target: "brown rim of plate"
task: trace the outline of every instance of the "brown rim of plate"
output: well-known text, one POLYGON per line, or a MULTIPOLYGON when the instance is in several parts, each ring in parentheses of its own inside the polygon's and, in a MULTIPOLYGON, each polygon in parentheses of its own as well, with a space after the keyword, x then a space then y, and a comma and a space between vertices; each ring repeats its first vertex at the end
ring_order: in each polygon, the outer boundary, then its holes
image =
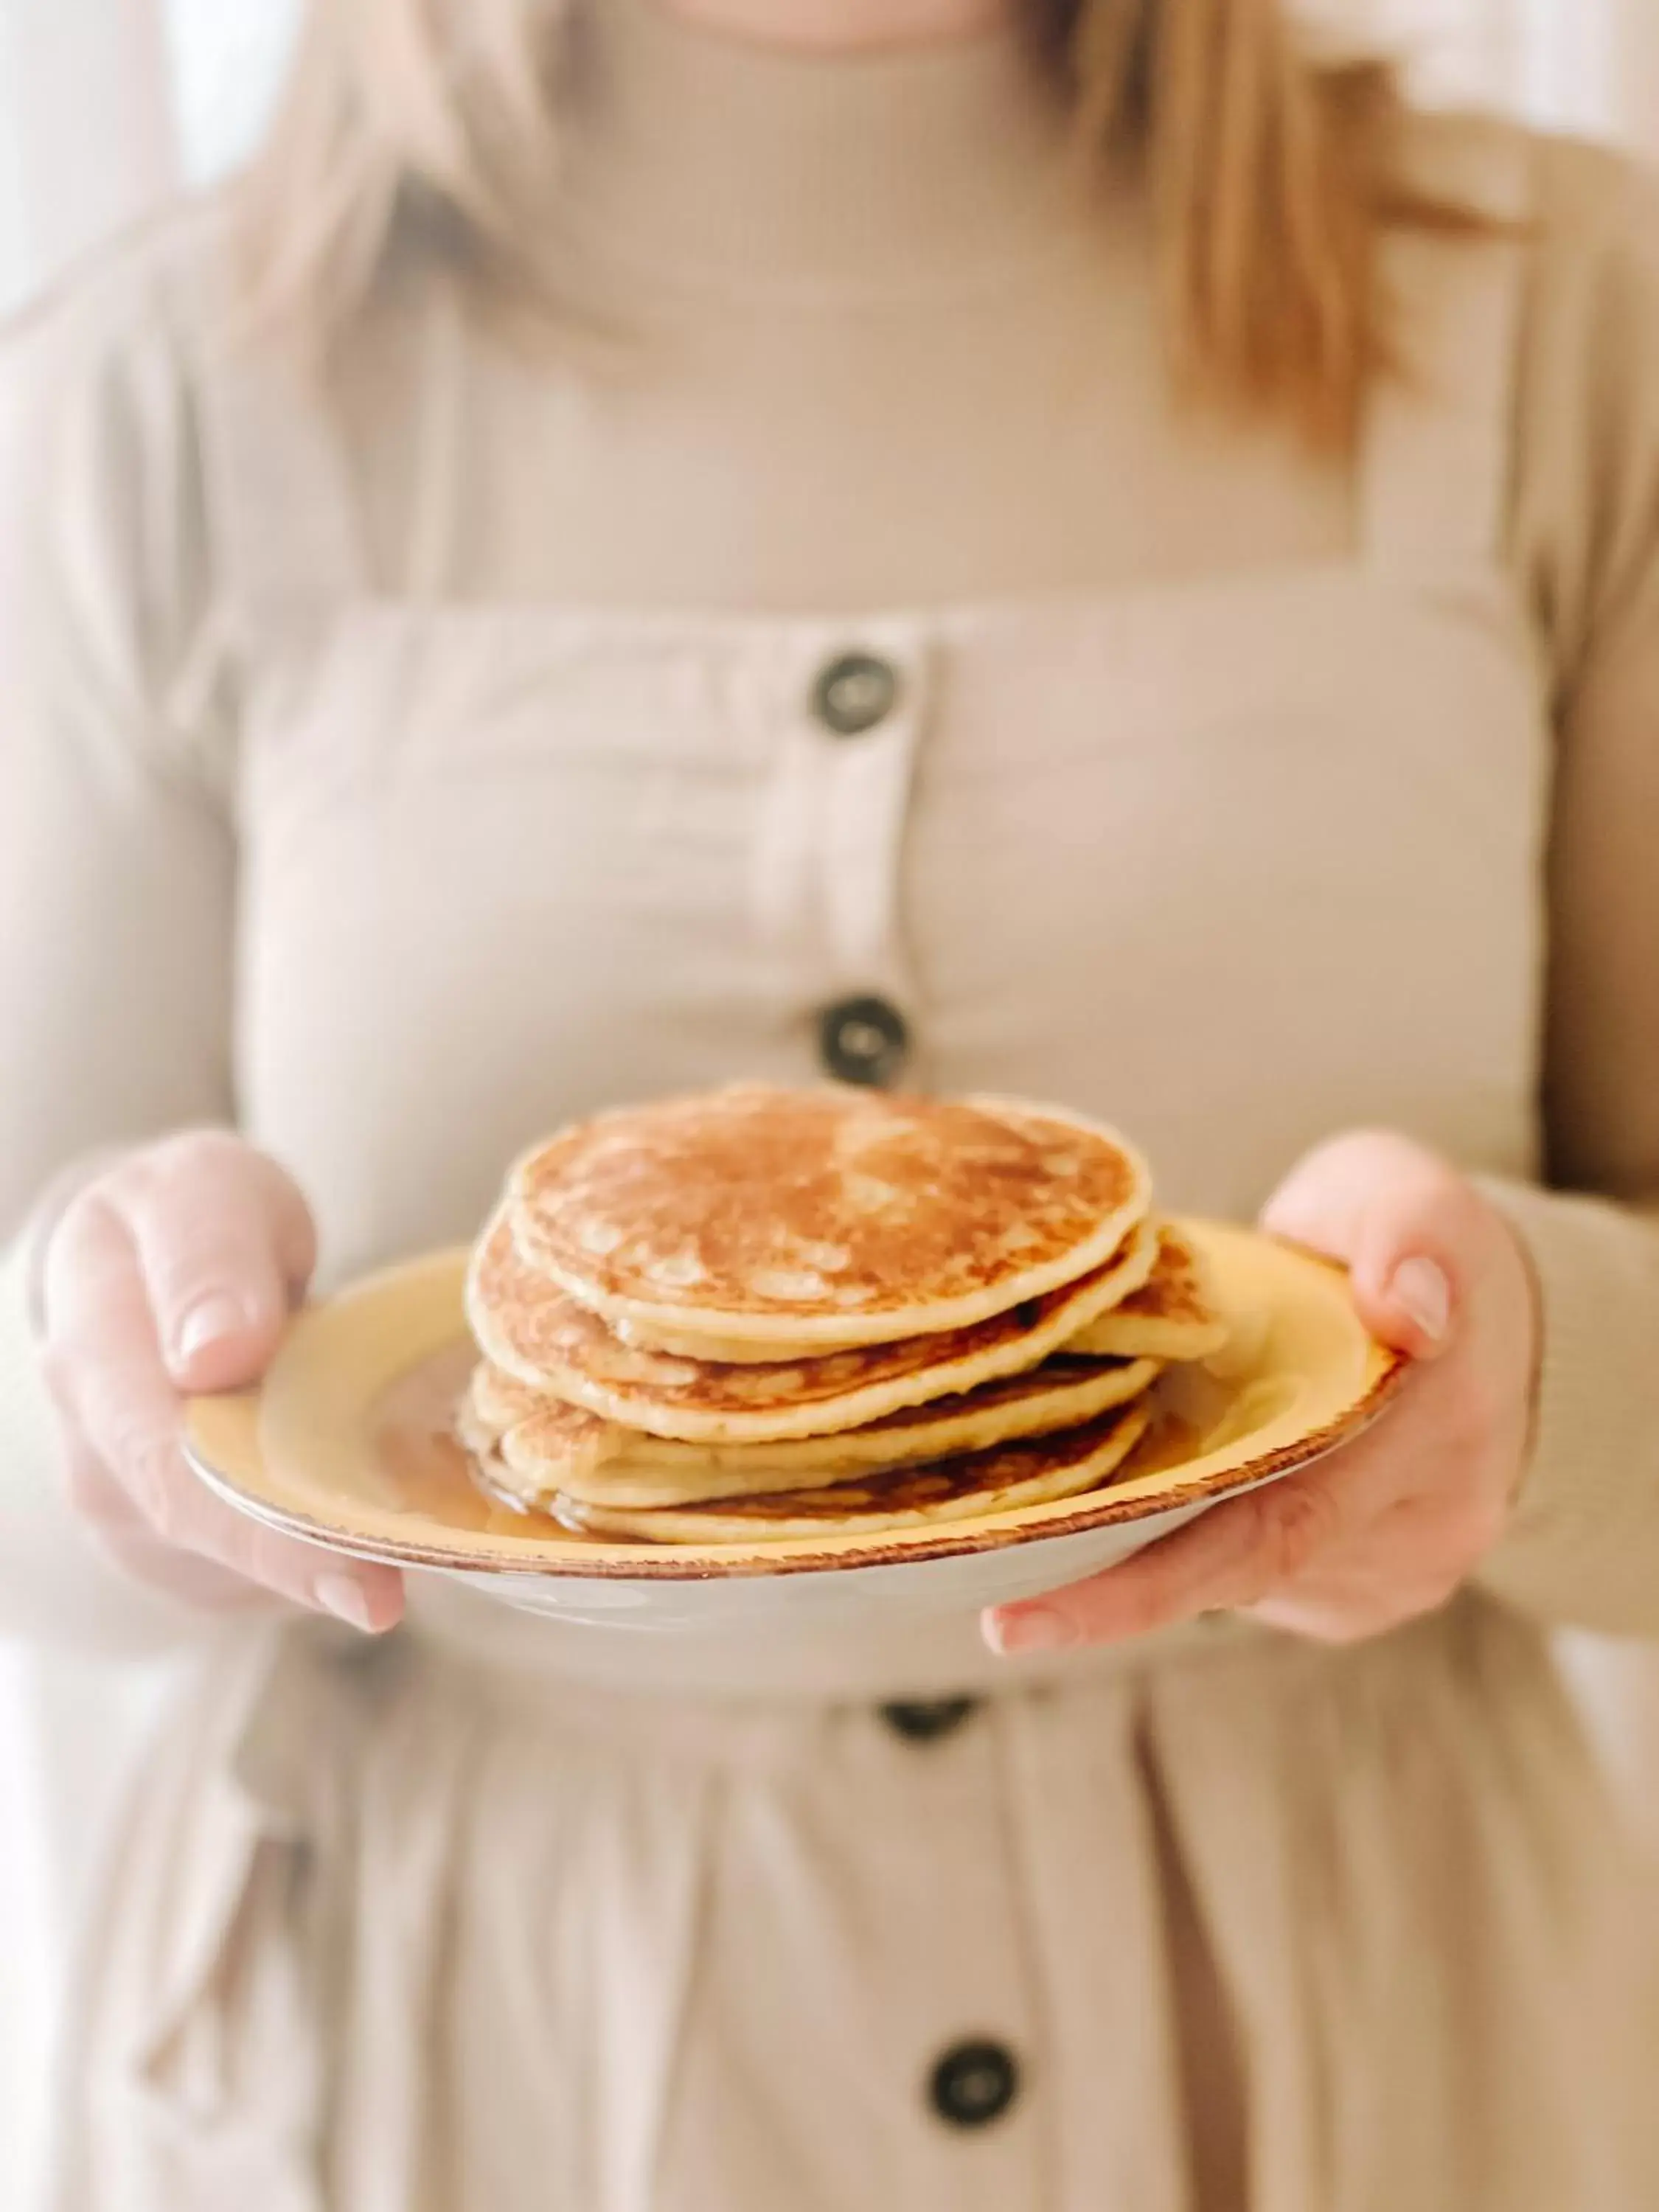
MULTIPOLYGON (((355 1538, 349 1556, 476 1575, 528 1577, 533 1579, 682 1582, 730 1580, 848 1571, 984 1553, 1152 1518, 1189 1503, 1212 1503, 1312 1463, 1352 1440, 1371 1425, 1396 1395, 1413 1364, 1407 1355, 1378 1346, 1388 1363, 1376 1381, 1337 1419, 1297 1440, 1198 1480, 1182 1482, 1175 1468, 1166 1490, 1131 1499, 1115 1496, 1110 1485, 1060 1515, 1050 1507, 1026 1509, 1052 1516, 1036 1523, 1012 1514, 1003 1527, 963 1525, 957 1534, 929 1536, 900 1530, 857 1547, 830 1552, 801 1550, 795 1540, 787 1555, 768 1555, 765 1547, 749 1544, 686 1547, 593 1543, 593 1557, 520 1559, 469 1555, 410 1541, 369 1537, 355 1538)), ((342 1549, 338 1526, 270 1505, 263 1498, 249 1496, 202 1459, 187 1435, 184 1445, 187 1461, 212 1490, 231 1497, 265 1525, 335 1550, 342 1549)), ((1329 1265, 1323 1255, 1279 1238, 1305 1256, 1329 1265)), ((562 1530, 547 1540, 581 1541, 562 1530)), ((526 1508, 526 1518, 549 1517, 526 1508)))

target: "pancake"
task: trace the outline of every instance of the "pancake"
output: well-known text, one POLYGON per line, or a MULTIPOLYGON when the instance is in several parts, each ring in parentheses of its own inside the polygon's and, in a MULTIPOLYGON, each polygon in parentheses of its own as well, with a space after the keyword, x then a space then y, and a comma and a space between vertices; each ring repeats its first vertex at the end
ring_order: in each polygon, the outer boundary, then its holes
POLYGON ((1079 1333, 1069 1348, 1094 1355, 1188 1362, 1210 1358, 1227 1344, 1229 1331, 1212 1299, 1200 1256, 1189 1238, 1168 1222, 1158 1224, 1158 1256, 1149 1281, 1079 1333))
POLYGON ((476 1401, 473 1385, 469 1385, 456 1410, 453 1433, 472 1460, 481 1463, 496 1455, 504 1431, 481 1412, 476 1401))
POLYGON ((1031 1441, 793 1494, 653 1511, 592 1504, 564 1495, 556 1501, 557 1517, 571 1527, 613 1539, 684 1544, 750 1544, 846 1535, 866 1535, 981 1517, 1076 1496, 1102 1486, 1121 1468, 1151 1424, 1147 1409, 1130 1406, 1056 1437, 1031 1441))
POLYGON ((482 1443, 473 1443, 469 1437, 465 1419, 458 1422, 456 1434, 469 1455, 473 1484, 492 1504, 503 1506, 526 1518, 542 1510, 520 1498, 510 1486, 511 1479, 495 1448, 482 1443))
POLYGON ((509 1182, 508 1213, 515 1246, 525 1262, 636 1342, 665 1330, 680 1344, 766 1346, 774 1359, 970 1327, 1102 1267, 1151 1209, 1151 1181, 1140 1156, 1112 1131, 1051 1110, 1001 1100, 951 1102, 850 1091, 797 1092, 742 1085, 722 1091, 608 1114, 568 1129, 520 1163, 509 1182))
POLYGON ((549 1403, 546 1393, 503 1370, 487 1358, 478 1362, 471 1377, 465 1402, 476 1425, 494 1440, 518 1424, 534 1418, 549 1403))
POLYGON ((483 1352, 501 1370, 628 1428, 692 1443, 756 1443, 828 1434, 866 1425, 902 1409, 1034 1368, 1148 1279, 1158 1249, 1154 1232, 1143 1225, 1103 1267, 1055 1291, 966 1328, 790 1362, 738 1365, 673 1358, 618 1343, 604 1322, 523 1264, 503 1214, 498 1215, 474 1251, 465 1293, 468 1320, 483 1352))
POLYGON ((617 1428, 580 1407, 528 1393, 511 1377, 499 1401, 488 1378, 473 1388, 482 1435, 498 1444, 514 1489, 529 1503, 542 1503, 561 1492, 585 1503, 651 1510, 829 1486, 869 1474, 925 1463, 1076 1428, 1142 1396, 1161 1372, 1159 1362, 1080 1359, 1060 1356, 1026 1376, 989 1384, 842 1434, 779 1443, 707 1446, 653 1439, 617 1428), (495 1426, 490 1415, 518 1397, 518 1416, 495 1426))

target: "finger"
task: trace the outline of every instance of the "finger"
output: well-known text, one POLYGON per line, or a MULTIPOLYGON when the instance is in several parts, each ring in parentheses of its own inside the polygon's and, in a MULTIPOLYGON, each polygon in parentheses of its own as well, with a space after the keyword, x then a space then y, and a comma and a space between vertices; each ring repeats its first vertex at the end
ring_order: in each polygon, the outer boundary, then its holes
POLYGON ((166 1550, 205 1561, 271 1594, 375 1630, 392 1625, 401 1613, 401 1579, 390 1569, 350 1559, 271 1533, 212 1495, 189 1468, 179 1449, 178 1396, 162 1361, 148 1291, 129 1231, 112 1208, 100 1202, 85 1204, 62 1227, 50 1261, 48 1366, 55 1394, 80 1438, 70 1464, 77 1500, 113 1547, 142 1563, 148 1577, 195 1596, 189 1576, 165 1566, 166 1550), (138 1527, 85 1463, 88 1454, 131 1504, 138 1527))
POLYGON ((1410 1540, 1395 1544, 1387 1562, 1360 1556, 1326 1565, 1240 1612, 1267 1627, 1323 1643, 1343 1644, 1370 1639, 1440 1610, 1466 1585, 1470 1562, 1461 1552, 1437 1544, 1425 1552, 1410 1540))
POLYGON ((98 1536, 107 1549, 144 1538, 148 1528, 137 1504, 82 1431, 77 1422, 64 1419, 60 1433, 64 1486, 78 1521, 98 1536))
POLYGON ((1342 1133, 1310 1151, 1295 1166, 1261 1209, 1261 1225, 1270 1232, 1302 1243, 1346 1265, 1356 1255, 1365 1219, 1379 1188, 1402 1172, 1413 1173, 1423 1155, 1417 1145, 1393 1132, 1362 1130, 1342 1133))
POLYGON ((270 1530, 209 1492, 179 1452, 175 1451, 172 1463, 160 1470, 149 1533, 178 1561, 204 1563, 219 1573, 218 1583, 191 1583, 187 1567, 181 1572, 165 1559, 150 1562, 150 1568, 195 1601, 224 1608, 246 1604, 256 1591, 343 1620, 365 1634, 380 1634, 398 1625, 404 1609, 403 1580, 395 1569, 359 1559, 270 1530))
POLYGON ((309 1213, 295 1188, 275 1165, 234 1140, 208 1133, 155 1150, 105 1188, 131 1237, 168 1372, 181 1389, 200 1391, 234 1389, 259 1378, 273 1357, 295 1295, 308 1278, 316 1255, 309 1213))
POLYGON ((394 1626, 402 1612, 402 1586, 391 1571, 337 1559, 329 1553, 268 1534, 204 1491, 183 1458, 148 1488, 157 1508, 153 1526, 84 1437, 71 1436, 69 1444, 69 1485, 80 1516, 127 1572, 198 1609, 228 1613, 291 1603, 331 1614, 369 1634, 394 1626), (168 1485, 176 1480, 180 1486, 178 1504, 170 1502, 168 1485), (189 1526, 199 1498, 200 1525, 189 1526))
POLYGON ((148 1371, 135 1364, 107 1369, 88 1377, 77 1395, 83 1441, 134 1504, 142 1524, 136 1528, 107 1507, 96 1517, 112 1548, 143 1575, 195 1602, 222 1606, 246 1602, 254 1589, 309 1609, 326 1612, 368 1633, 394 1626, 402 1613, 402 1579, 390 1568, 350 1559, 269 1530, 210 1492, 190 1467, 178 1443, 176 1401, 159 1363, 148 1371), (187 1563, 206 1563, 221 1573, 219 1583, 205 1582, 187 1563))
POLYGON ((1210 1612, 1252 1605, 1299 1577, 1321 1553, 1343 1541, 1352 1519, 1364 1516, 1322 1469, 1236 1498, 1207 1511, 1188 1526, 1100 1576, 1036 1601, 994 1610, 986 1617, 986 1633, 994 1650, 1008 1653, 1119 1641, 1146 1635, 1210 1612))
POLYGON ((1263 1227, 1346 1265, 1360 1318, 1379 1340, 1419 1359, 1436 1358, 1449 1347, 1490 1258, 1492 1235, 1486 1207, 1475 1190, 1444 1161, 1407 1139, 1385 1133, 1361 1133, 1338 1139, 1310 1155, 1270 1200, 1262 1215, 1263 1227))
POLYGON ((1458 1547, 1432 1540, 1425 1545, 1410 1534, 1389 1546, 1379 1543, 1378 1555, 1358 1554, 1328 1563, 1239 1611, 1268 1627, 1322 1642, 1342 1644, 1371 1638, 1443 1608, 1465 1585, 1474 1560, 1458 1547))
POLYGON ((1486 1531, 1473 1509, 1425 1495, 1405 1502, 1377 1518, 1361 1535, 1316 1559, 1307 1571, 1243 1611, 1269 1627, 1339 1644, 1373 1637, 1443 1607, 1463 1586, 1487 1545, 1486 1531))
POLYGON ((155 1328, 131 1233, 114 1206, 95 1190, 76 1200, 59 1225, 46 1250, 43 1283, 48 1381, 69 1419, 85 1431, 97 1419, 96 1445, 112 1469, 131 1468, 155 1442, 170 1444, 179 1413, 176 1397, 161 1361, 155 1328))

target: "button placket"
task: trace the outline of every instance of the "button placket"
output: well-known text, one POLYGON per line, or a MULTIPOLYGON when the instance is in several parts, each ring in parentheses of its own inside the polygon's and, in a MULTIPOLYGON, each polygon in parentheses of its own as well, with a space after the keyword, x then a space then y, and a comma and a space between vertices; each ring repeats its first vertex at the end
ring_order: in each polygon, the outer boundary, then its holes
POLYGON ((805 625, 775 633, 753 657, 753 672, 775 714, 769 773, 756 819, 749 884, 751 921, 781 990, 811 1028, 817 1067, 836 1079, 886 1088, 909 1077, 914 1068, 915 991, 901 930, 901 878, 915 752, 929 690, 927 641, 918 623, 889 619, 846 629, 805 625))
POLYGON ((916 732, 925 702, 927 670, 915 625, 883 623, 856 649, 837 634, 785 635, 758 654, 755 673, 782 721, 774 726, 770 769, 758 819, 750 908, 762 931, 813 970, 811 986, 823 998, 862 988, 903 995, 904 961, 896 940, 896 868, 908 805, 916 732))
POLYGON ((889 717, 854 739, 823 738, 828 755, 820 848, 829 955, 836 970, 848 986, 886 995, 901 1005, 909 996, 908 967, 898 930, 901 872, 917 735, 919 682, 907 680, 889 717))
POLYGON ((1043 2180, 1054 2118, 1042 2093, 1046 2066, 1043 1990, 1032 1972, 1028 1912, 1003 1791, 1001 1698, 975 1700, 930 1684, 900 1703, 873 1702, 846 1734, 848 1766, 833 1785, 837 1802, 852 1786, 863 1803, 884 1808, 849 1846, 844 1904, 870 1929, 878 1962, 878 2077, 891 2100, 892 2202, 957 2206, 975 2212, 1048 2201, 1043 2180), (994 2100, 990 2075, 960 2055, 965 2047, 994 2044, 1013 2056, 1023 2086, 994 2126, 980 2116, 994 2100), (949 2107, 936 2102, 936 2078, 949 2107))
POLYGON ((818 826, 827 968, 835 983, 819 1013, 820 1062, 836 1079, 890 1088, 908 1077, 916 1042, 907 1011, 915 997, 900 927, 902 869, 919 727, 926 698, 926 664, 917 638, 908 634, 878 636, 827 658, 810 691, 825 759, 824 811, 818 826))

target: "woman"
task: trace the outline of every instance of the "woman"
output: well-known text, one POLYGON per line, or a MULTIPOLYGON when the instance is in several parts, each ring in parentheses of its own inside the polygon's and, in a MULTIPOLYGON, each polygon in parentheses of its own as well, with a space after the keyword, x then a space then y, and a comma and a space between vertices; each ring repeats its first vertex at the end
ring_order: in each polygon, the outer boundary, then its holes
POLYGON ((290 106, 251 179, 130 246, 10 337, 6 350, 3 637, 4 1168, 22 1218, 9 1273, 9 1613, 113 1648, 193 1642, 204 1660, 125 1826, 78 2000, 64 2208, 967 2208, 1617 2212, 1656 2202, 1639 1936, 1618 1841, 1545 1653, 1551 1623, 1659 1630, 1659 1236, 1634 1208, 1658 1179, 1659 197, 1614 161, 1499 128, 1408 119, 1381 70, 1315 64, 1269 0, 586 0, 574 11, 320 1, 290 106), (991 1621, 896 1619, 848 1648, 799 1623, 760 1649, 570 1631, 262 1534, 194 1485, 176 1451, 177 1394, 256 1378, 323 1240, 329 1279, 472 1231, 515 1148, 567 1115, 736 1073, 1020 1091, 1106 1113, 1144 1139, 1176 1203, 1268 1221, 1350 1261, 1367 1320, 1424 1364, 1386 1425, 1315 1475, 1229 1508, 1123 1571, 991 1621))

